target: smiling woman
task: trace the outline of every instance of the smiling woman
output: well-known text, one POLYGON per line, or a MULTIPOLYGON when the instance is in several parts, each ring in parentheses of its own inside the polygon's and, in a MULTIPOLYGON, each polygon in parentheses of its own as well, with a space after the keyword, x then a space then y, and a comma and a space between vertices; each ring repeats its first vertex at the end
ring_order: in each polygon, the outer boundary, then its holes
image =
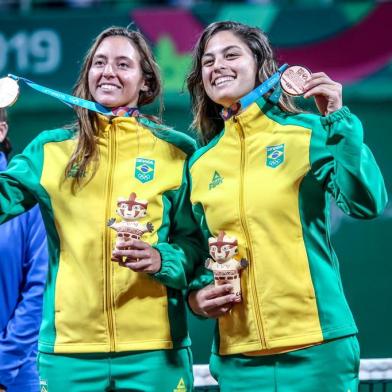
POLYGON ((182 290, 191 277, 200 245, 199 231, 191 214, 186 170, 187 158, 195 149, 195 142, 190 138, 163 125, 158 117, 147 116, 142 113, 142 107, 160 97, 161 85, 157 64, 144 38, 139 32, 114 27, 104 31, 98 36, 87 54, 74 90, 74 95, 110 108, 114 116, 105 116, 77 106, 77 122, 71 127, 43 132, 22 152, 11 161, 9 169, 0 176, 0 222, 4 221, 28 209, 38 201, 48 231, 50 263, 44 303, 44 317, 39 340, 39 368, 41 384, 51 392, 70 391, 136 390, 145 392, 172 391, 179 385, 192 391, 191 357, 182 290), (117 224, 112 217, 116 211, 125 220, 117 224), (139 236, 129 235, 136 230, 139 236))
POLYGON ((241 282, 241 302, 236 298, 233 280, 226 279, 199 289, 191 281, 189 303, 195 314, 218 319, 210 366, 212 375, 218 380, 222 392, 262 391, 307 392, 318 390, 325 392, 356 391, 358 386, 359 349, 356 336, 357 328, 343 293, 337 259, 330 242, 329 203, 332 196, 343 212, 353 217, 368 219, 379 216, 388 201, 383 179, 374 157, 364 142, 361 122, 342 104, 342 87, 322 72, 307 75, 304 98, 314 97, 319 114, 301 113, 294 105, 293 99, 278 87, 262 96, 258 93, 280 71, 267 37, 260 29, 228 21, 211 24, 204 30, 195 47, 192 68, 187 80, 192 100, 195 126, 205 144, 190 160, 189 170, 193 211, 203 230, 206 243, 224 243, 221 238, 229 238, 238 245, 237 261, 246 260, 247 267, 239 272, 233 268, 235 261, 223 271, 227 276, 235 274, 241 282), (241 106, 246 97, 249 104, 241 106))
POLYGON ((202 58, 202 78, 206 93, 213 101, 224 107, 228 107, 254 88, 255 85, 257 66, 255 58, 250 48, 238 37, 234 35, 229 31, 223 31, 219 34, 215 35, 209 40, 202 58))
POLYGON ((95 101, 107 107, 120 107, 122 106, 133 107, 137 106, 139 98, 140 91, 148 91, 148 86, 146 83, 140 63, 140 55, 134 44, 128 38, 117 36, 105 38, 99 46, 93 57, 88 77, 89 85, 89 89, 95 101))

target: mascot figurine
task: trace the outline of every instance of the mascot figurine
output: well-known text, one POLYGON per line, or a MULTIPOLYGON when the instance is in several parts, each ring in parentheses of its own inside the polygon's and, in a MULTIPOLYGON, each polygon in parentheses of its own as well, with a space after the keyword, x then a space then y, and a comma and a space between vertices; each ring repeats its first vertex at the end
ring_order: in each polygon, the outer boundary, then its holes
MULTIPOLYGON (((132 246, 127 247, 126 243, 133 239, 140 240, 144 233, 153 231, 153 226, 151 222, 144 224, 137 221, 146 216, 148 201, 139 199, 136 198, 136 193, 132 192, 128 200, 124 198, 119 198, 117 202, 117 208, 116 213, 123 219, 117 223, 115 218, 110 218, 106 225, 117 232, 115 247, 115 250, 119 249, 120 244, 122 250, 127 249, 132 249, 132 246)), ((121 256, 112 255, 111 261, 124 262, 132 261, 125 257, 125 261, 121 256)))
POLYGON ((245 258, 240 259, 234 257, 238 254, 238 244, 236 238, 227 236, 225 232, 221 231, 217 238, 211 236, 208 241, 210 254, 213 259, 209 258, 205 261, 205 267, 213 272, 214 275, 215 287, 229 282, 234 288, 234 293, 236 296, 235 302, 241 302, 240 270, 245 268, 248 266, 248 262, 245 258))

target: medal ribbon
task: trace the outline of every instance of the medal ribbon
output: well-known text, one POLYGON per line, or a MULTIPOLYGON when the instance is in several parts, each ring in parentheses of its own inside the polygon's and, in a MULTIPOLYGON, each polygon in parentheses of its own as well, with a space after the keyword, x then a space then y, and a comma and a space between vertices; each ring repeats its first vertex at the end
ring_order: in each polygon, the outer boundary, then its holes
POLYGON ((57 99, 61 101, 70 107, 77 106, 102 114, 106 116, 121 116, 125 117, 136 116, 140 114, 137 108, 133 108, 121 107, 113 110, 97 103, 70 95, 45 87, 34 82, 28 79, 10 74, 7 76, 17 81, 22 81, 30 87, 40 92, 48 95, 57 99))
POLYGON ((265 94, 270 90, 279 82, 281 75, 288 66, 288 64, 283 64, 278 70, 277 72, 267 79, 253 90, 239 100, 240 101, 235 103, 230 107, 222 110, 221 115, 224 120, 226 120, 240 111, 245 109, 258 99, 265 94))

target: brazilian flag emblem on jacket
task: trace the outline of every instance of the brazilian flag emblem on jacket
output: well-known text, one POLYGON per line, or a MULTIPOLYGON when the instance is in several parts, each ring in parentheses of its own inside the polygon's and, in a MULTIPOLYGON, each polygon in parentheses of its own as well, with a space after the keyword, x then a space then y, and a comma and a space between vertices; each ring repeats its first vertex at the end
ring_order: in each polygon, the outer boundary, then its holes
POLYGON ((136 179, 143 183, 150 181, 154 178, 155 166, 155 161, 150 159, 140 158, 136 158, 135 167, 135 172, 134 174, 136 179))
POLYGON ((275 168, 284 162, 285 155, 284 150, 284 144, 279 144, 281 145, 269 146, 267 148, 267 156, 266 165, 272 168, 275 168))

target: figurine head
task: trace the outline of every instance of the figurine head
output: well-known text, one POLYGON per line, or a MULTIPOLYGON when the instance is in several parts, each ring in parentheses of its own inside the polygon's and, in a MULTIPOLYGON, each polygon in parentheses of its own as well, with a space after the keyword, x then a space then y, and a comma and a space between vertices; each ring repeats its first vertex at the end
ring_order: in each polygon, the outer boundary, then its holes
POLYGON ((128 200, 124 198, 119 198, 117 202, 117 211, 116 209, 117 214, 125 220, 137 220, 147 215, 147 211, 148 201, 146 200, 137 199, 134 191, 130 196, 128 200))
POLYGON ((222 263, 230 259, 236 255, 238 251, 238 245, 236 237, 230 237, 226 235, 224 231, 221 231, 217 238, 211 236, 208 241, 209 245, 210 254, 215 261, 219 263, 222 263))

